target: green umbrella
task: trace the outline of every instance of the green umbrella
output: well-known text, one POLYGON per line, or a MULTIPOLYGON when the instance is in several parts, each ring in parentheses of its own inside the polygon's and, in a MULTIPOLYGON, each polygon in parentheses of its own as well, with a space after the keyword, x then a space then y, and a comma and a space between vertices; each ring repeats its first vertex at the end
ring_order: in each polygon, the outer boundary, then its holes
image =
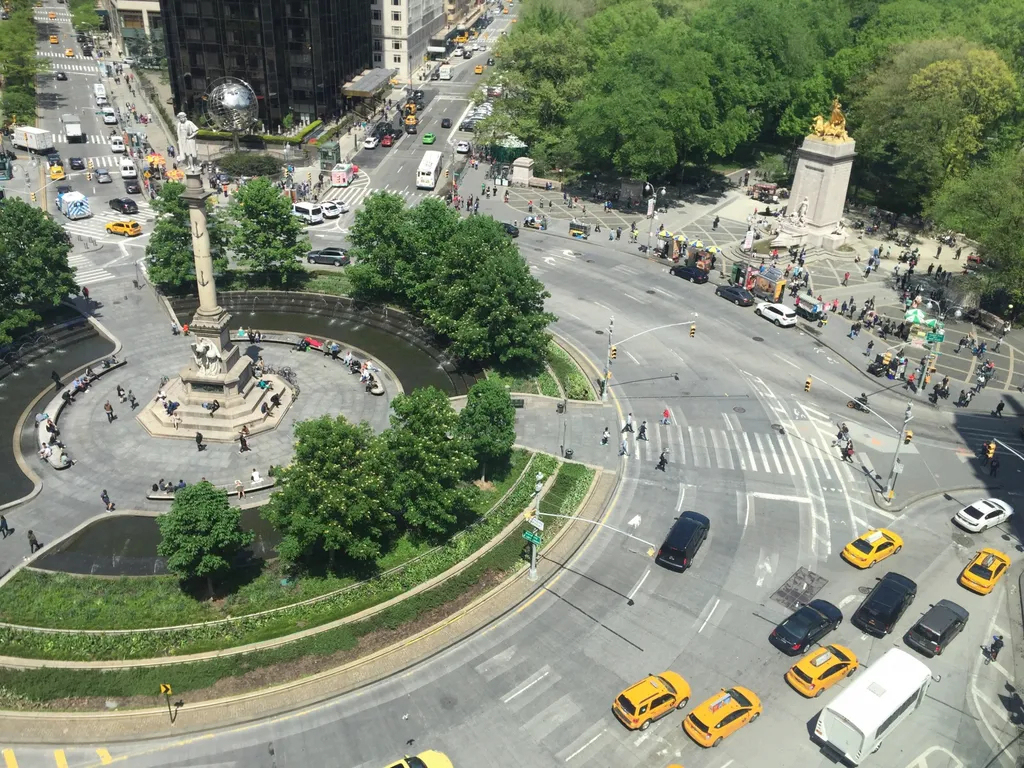
POLYGON ((905 321, 915 324, 923 323, 925 320, 925 314, 923 310, 916 308, 908 309, 904 316, 905 321))

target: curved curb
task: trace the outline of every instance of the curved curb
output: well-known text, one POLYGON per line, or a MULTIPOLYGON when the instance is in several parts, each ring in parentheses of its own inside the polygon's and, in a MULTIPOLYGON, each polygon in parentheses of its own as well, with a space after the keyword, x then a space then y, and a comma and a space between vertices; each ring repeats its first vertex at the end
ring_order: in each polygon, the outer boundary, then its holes
POLYGON ((928 499, 946 494, 952 494, 966 491, 977 490, 983 493, 987 491, 985 487, 977 485, 968 485, 948 489, 927 491, 908 497, 896 505, 887 504, 882 493, 872 486, 872 500, 879 509, 888 512, 901 512, 912 505, 928 499))
MULTIPOLYGON (((538 559, 538 565, 551 563, 553 570, 530 587, 526 593, 479 624, 459 633, 453 640, 420 655, 410 656, 408 651, 419 642, 443 632, 460 620, 484 608, 526 579, 529 569, 524 564, 512 575, 455 613, 430 627, 367 656, 302 679, 239 695, 197 703, 179 711, 175 722, 169 724, 166 707, 160 707, 120 712, 87 712, 0 711, 0 737, 12 743, 94 744, 100 741, 123 742, 207 732, 216 727, 240 726, 274 716, 295 717, 308 712, 310 708, 349 693, 365 690, 440 655, 454 645, 488 630, 527 605, 564 571, 560 561, 568 563, 590 539, 598 526, 587 526, 580 541, 560 560, 538 559), (369 672, 362 680, 343 680, 344 676, 396 656, 397 665, 380 673, 369 672), (324 683, 336 683, 335 689, 316 691, 324 683), (34 731, 31 740, 25 740, 34 731)), ((604 471, 595 474, 587 493, 578 506, 576 517, 583 518, 603 478, 614 477, 614 483, 597 514, 596 519, 615 501, 621 481, 621 474, 604 471)), ((577 527, 571 519, 542 550, 549 552, 577 527)))

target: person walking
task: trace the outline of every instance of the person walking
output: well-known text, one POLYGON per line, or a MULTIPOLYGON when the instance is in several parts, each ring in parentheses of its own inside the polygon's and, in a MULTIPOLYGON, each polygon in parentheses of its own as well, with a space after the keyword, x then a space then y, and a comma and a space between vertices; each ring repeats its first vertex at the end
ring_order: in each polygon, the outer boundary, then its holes
POLYGON ((115 507, 114 503, 111 500, 107 490, 103 489, 101 493, 101 499, 107 511, 114 511, 115 507))
POLYGON ((108 399, 104 406, 104 411, 108 419, 108 424, 113 422, 116 418, 113 408, 111 404, 108 399))
POLYGON ((4 515, 0 514, 0 535, 5 540, 11 531, 4 515))
POLYGON ((719 225, 720 221, 720 217, 716 215, 716 216, 713 221, 712 225, 713 231, 717 229, 719 225))
POLYGON ((608 445, 610 437, 610 431, 608 427, 606 427, 602 435, 601 441, 601 445, 604 446, 608 445))
POLYGON ((243 432, 239 436, 239 445, 240 443, 239 452, 240 454, 246 452, 250 450, 248 443, 247 435, 247 431, 243 427, 243 432))
POLYGON ((116 393, 118 397, 120 402, 122 403, 126 402, 127 398, 126 393, 122 386, 119 383, 116 388, 116 393))
POLYGON ((845 271, 844 276, 841 285, 843 286, 847 286, 850 275, 850 273, 845 271))
POLYGON ((670 425, 670 419, 671 415, 669 409, 666 408, 663 412, 661 420, 661 425, 670 425))
POLYGON ((994 635, 992 641, 987 650, 985 663, 995 662, 1004 644, 1003 637, 1002 635, 994 635))
POLYGON ((870 357, 873 349, 874 347, 874 342, 872 339, 868 344, 866 349, 865 356, 866 356, 870 357))
POLYGON ((238 499, 243 499, 245 496, 245 492, 244 485, 241 480, 237 479, 234 481, 234 485, 238 499))
POLYGON ((642 440, 649 441, 647 434, 647 421, 645 420, 640 423, 638 435, 637 439, 642 440))
POLYGON ((195 441, 197 445, 197 451, 202 452, 205 448, 203 441, 203 437, 202 433, 197 431, 195 437, 195 441))
POLYGON ((32 530, 28 530, 27 535, 30 547, 30 554, 33 554, 41 548, 41 546, 37 538, 32 530))
POLYGON ((993 457, 989 464, 991 477, 996 477, 1000 463, 999 457, 993 457))
POLYGON ((623 434, 627 432, 632 433, 634 432, 633 425, 633 413, 629 412, 626 420, 625 425, 622 430, 623 434))
POLYGON ((1001 418, 1005 406, 1005 402, 1001 401, 997 404, 993 414, 1001 418))
POLYGON ((620 447, 619 456, 628 456, 629 452, 628 442, 628 438, 623 438, 620 447))
POLYGON ((134 411, 138 406, 138 402, 131 389, 129 389, 127 393, 127 399, 130 405, 131 410, 134 411))
POLYGON ((666 470, 668 458, 668 450, 661 452, 656 468, 658 470, 665 472, 666 470))

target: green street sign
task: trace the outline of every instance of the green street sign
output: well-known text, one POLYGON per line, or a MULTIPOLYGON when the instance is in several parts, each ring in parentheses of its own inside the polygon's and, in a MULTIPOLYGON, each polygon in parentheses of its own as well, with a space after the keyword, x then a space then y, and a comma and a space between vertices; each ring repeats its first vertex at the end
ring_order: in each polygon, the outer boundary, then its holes
POLYGON ((537 532, 530 530, 523 530, 523 538, 528 541, 536 545, 541 545, 541 535, 537 532))
POLYGON ((927 333, 925 339, 927 343, 930 343, 942 341, 944 338, 944 333, 927 333))

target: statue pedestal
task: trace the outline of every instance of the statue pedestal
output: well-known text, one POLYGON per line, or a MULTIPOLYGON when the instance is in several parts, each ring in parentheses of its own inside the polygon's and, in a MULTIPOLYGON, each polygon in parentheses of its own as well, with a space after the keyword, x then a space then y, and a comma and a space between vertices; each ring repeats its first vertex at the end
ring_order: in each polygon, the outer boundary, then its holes
POLYGON ((847 242, 848 232, 838 222, 832 226, 822 227, 799 223, 790 219, 781 219, 778 232, 771 245, 782 248, 787 248, 794 245, 812 248, 821 248, 828 251, 835 251, 847 242))
POLYGON ((780 226, 780 233, 773 243, 781 246, 800 245, 835 250, 846 242, 846 234, 840 225, 846 198, 853 160, 856 155, 855 142, 851 139, 840 141, 814 136, 807 136, 798 152, 798 162, 787 210, 794 212, 806 201, 807 205, 802 224, 790 219, 783 220, 780 226))

